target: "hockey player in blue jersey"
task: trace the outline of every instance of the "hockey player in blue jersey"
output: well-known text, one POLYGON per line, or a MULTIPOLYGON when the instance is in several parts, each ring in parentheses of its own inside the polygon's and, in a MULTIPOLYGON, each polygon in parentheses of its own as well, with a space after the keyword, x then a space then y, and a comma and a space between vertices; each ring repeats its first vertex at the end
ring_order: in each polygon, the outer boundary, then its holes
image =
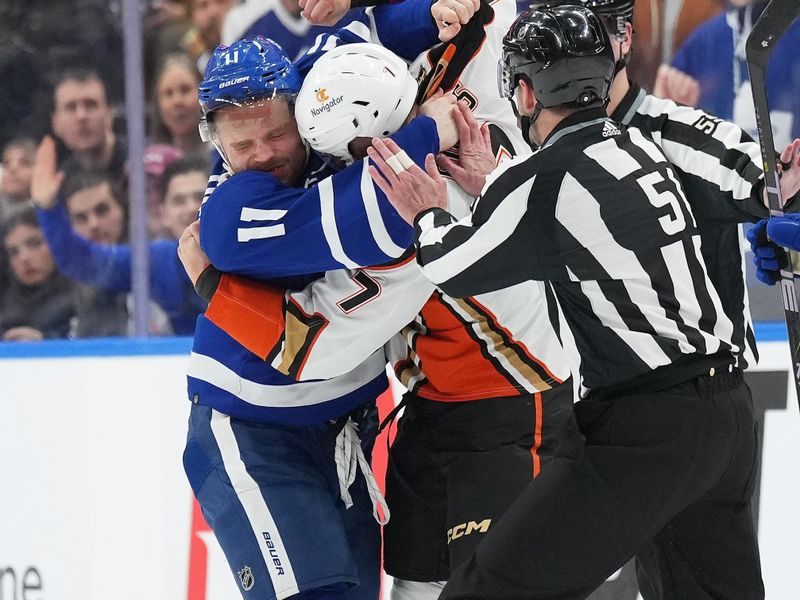
MULTIPOLYGON (((244 597, 268 600, 272 598, 367 599, 379 595, 380 531, 372 515, 382 501, 369 470, 369 456, 375 433, 375 398, 388 387, 382 352, 378 352, 349 373, 326 381, 297 383, 239 345, 204 316, 199 317, 188 372, 188 393, 192 404, 184 465, 196 496, 223 549, 244 597)), ((262 38, 217 49, 200 89, 204 132, 224 157, 210 181, 210 195, 203 207, 200 232, 204 247, 211 258, 235 271, 292 288, 312 280, 319 272, 347 265, 383 263, 404 253, 411 234, 379 191, 372 187, 364 164, 357 164, 311 188, 330 172, 321 159, 308 151, 298 136, 291 109, 303 75, 303 61, 294 66, 276 45, 262 38)), ((355 21, 348 29, 320 39, 314 52, 390 30, 381 40, 396 40, 400 49, 415 55, 424 49, 410 47, 409 40, 430 45, 436 41, 436 27, 427 15, 429 2, 410 1, 376 9, 367 22, 355 21), (402 23, 410 24, 411 34, 397 30, 402 23)), ((452 100, 442 99, 428 107, 432 116, 417 116, 396 135, 413 161, 422 164, 426 155, 455 144, 457 133, 451 118, 452 100)), ((334 90, 319 90, 320 108, 339 97, 334 90)), ((296 315, 311 330, 315 325, 313 316, 296 315)))

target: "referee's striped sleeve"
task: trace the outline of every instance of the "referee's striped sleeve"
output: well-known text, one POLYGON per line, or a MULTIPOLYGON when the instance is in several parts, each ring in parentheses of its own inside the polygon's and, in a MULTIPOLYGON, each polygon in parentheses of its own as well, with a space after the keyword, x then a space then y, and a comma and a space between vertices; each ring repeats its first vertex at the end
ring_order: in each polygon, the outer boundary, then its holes
POLYGON ((760 146, 737 125, 717 118, 701 110, 679 105, 674 102, 646 95, 629 122, 630 126, 638 128, 650 135, 678 171, 687 196, 692 199, 693 207, 706 218, 739 222, 758 219, 767 216, 767 210, 762 201, 762 175, 760 146))
POLYGON ((542 264, 527 250, 532 243, 525 234, 524 222, 528 208, 528 201, 537 177, 529 177, 531 156, 521 160, 510 161, 493 175, 493 180, 474 207, 471 215, 459 221, 442 209, 432 209, 420 215, 415 222, 418 262, 427 278, 451 296, 462 297, 498 290, 528 279, 543 279, 542 264), (525 254, 525 260, 519 260, 525 254))

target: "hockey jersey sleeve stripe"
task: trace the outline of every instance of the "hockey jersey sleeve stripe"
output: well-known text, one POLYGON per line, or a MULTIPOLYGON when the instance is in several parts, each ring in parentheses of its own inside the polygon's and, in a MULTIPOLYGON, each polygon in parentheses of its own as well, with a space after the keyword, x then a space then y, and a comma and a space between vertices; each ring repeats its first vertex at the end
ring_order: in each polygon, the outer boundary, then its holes
POLYGON ((352 269, 358 268, 360 266, 348 257, 345 253, 338 231, 336 223, 336 217, 334 205, 334 199, 333 178, 328 178, 319 182, 318 187, 320 202, 322 228, 333 258, 347 268, 352 269))
POLYGON ((373 182, 368 170, 369 160, 366 158, 362 160, 364 164, 361 176, 361 193, 370 229, 373 237, 379 248, 388 256, 398 256, 403 254, 405 249, 395 244, 388 232, 381 214, 376 193, 373 182))
POLYGON ((233 275, 223 274, 219 286, 206 311, 205 316, 248 350, 265 360, 283 335, 285 324, 283 314, 284 292, 265 284, 233 275))

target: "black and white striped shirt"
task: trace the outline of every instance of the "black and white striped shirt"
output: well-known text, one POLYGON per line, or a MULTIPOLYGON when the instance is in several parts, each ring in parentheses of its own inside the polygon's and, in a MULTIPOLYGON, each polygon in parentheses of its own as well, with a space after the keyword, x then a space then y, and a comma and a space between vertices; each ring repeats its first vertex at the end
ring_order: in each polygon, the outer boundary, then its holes
POLYGON ((514 160, 494 172, 468 218, 459 222, 441 208, 424 212, 416 221, 418 260, 426 276, 448 294, 459 297, 498 290, 529 279, 549 281, 581 358, 582 386, 592 389, 621 384, 688 355, 732 354, 739 350, 732 341, 733 325, 723 311, 718 294, 708 278, 696 221, 674 172, 657 146, 637 129, 624 131, 598 109, 579 112, 564 120, 535 155, 514 160))
POLYGON ((733 342, 742 350, 737 355, 737 365, 746 368, 757 363, 758 355, 746 287, 744 257, 745 248, 740 223, 754 222, 769 215, 762 201, 763 177, 759 144, 735 124, 723 121, 701 110, 684 106, 647 94, 637 85, 631 83, 631 87, 611 117, 627 126, 637 127, 657 144, 671 164, 683 187, 703 239, 702 248, 710 279, 719 293, 724 310, 734 324, 733 342))

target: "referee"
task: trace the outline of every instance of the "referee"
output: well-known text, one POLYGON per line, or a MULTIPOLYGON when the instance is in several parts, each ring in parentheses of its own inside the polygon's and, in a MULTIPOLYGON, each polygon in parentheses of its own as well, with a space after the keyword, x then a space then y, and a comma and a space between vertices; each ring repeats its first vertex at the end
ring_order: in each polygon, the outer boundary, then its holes
MULTIPOLYGON (((707 273, 695 218, 674 172, 659 149, 636 129, 627 131, 606 117, 603 105, 616 65, 604 24, 586 8, 566 7, 523 12, 505 39, 502 84, 541 149, 531 157, 512 160, 492 175, 469 220, 458 222, 444 210, 436 173, 413 168, 396 175, 379 160, 384 185, 400 214, 416 223, 418 261, 426 275, 446 293, 458 296, 489 292, 531 279, 548 281, 561 317, 555 320, 565 345, 575 343, 581 358, 582 398, 574 407, 586 444, 580 459, 556 461, 535 480, 486 536, 469 562, 453 572, 441 599, 583 599, 641 549, 653 547, 653 557, 642 566, 657 597, 687 600, 707 598, 763 599, 758 549, 749 507, 756 461, 755 427, 750 399, 739 370, 732 369, 740 348, 733 340, 734 328, 707 273)), ((374 143, 385 157, 391 144, 374 143)))

